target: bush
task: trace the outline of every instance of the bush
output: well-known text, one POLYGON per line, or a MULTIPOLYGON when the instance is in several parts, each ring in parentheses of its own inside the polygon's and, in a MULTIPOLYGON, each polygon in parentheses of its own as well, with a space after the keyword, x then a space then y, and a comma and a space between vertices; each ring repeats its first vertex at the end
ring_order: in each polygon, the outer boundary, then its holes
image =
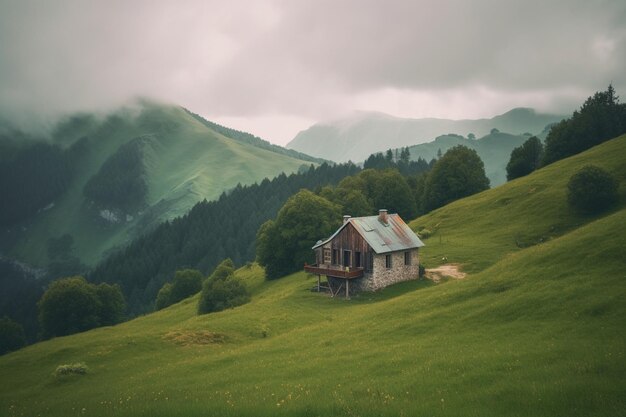
POLYGON ((606 171, 596 166, 589 165, 582 168, 569 179, 568 186, 568 193, 567 197, 570 207, 579 212, 585 214, 594 214, 599 213, 607 209, 618 200, 618 183, 616 179, 606 171))
POLYGON ((26 340, 24 330, 21 324, 18 323, 5 316, 6 317, 0 318, 0 355, 16 350, 22 347, 26 344, 26 340))
POLYGON ((424 265, 420 263, 419 266, 419 272, 418 274, 419 278, 423 278, 425 274, 425 269, 424 265))
POLYGON ((58 376, 73 375, 83 375, 88 372, 88 368, 85 363, 76 363, 72 364, 68 364, 60 365, 56 368, 54 375, 58 377, 58 376))
POLYGON ((165 283, 157 295, 155 307, 158 310, 162 309, 176 303, 197 293, 201 290, 202 286, 203 275, 200 271, 192 269, 178 270, 175 273, 174 279, 172 283, 165 283))
POLYGON ((227 260, 219 265, 207 280, 203 283, 202 290, 198 306, 198 313, 202 314, 219 311, 247 303, 250 298, 246 287, 234 274, 234 270, 231 266, 233 261, 227 260))
POLYGON ((172 284, 168 282, 166 282, 159 291, 155 303, 155 308, 157 311, 167 307, 171 304, 170 300, 171 296, 171 292, 172 284))
POLYGON ((423 229, 418 232, 418 234, 419 238, 423 239, 427 239, 428 238, 432 235, 432 231, 426 228, 423 229))

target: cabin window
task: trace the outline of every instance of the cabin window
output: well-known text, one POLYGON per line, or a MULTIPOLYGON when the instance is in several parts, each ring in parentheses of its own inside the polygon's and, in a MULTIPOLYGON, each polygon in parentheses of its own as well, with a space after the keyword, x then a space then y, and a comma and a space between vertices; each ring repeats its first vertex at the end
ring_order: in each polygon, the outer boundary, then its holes
POLYGON ((356 251, 354 255, 354 266, 358 268, 362 267, 362 265, 361 252, 357 251, 356 251))
POLYGON ((351 251, 348 250, 344 250, 343 255, 343 266, 351 267, 351 251))
POLYGON ((332 252, 332 263, 333 265, 337 265, 338 263, 338 249, 333 249, 332 252))
POLYGON ((385 264, 387 269, 391 269, 392 267, 392 258, 391 254, 387 254, 389 255, 385 255, 385 264))
POLYGON ((404 263, 406 266, 410 266, 411 264, 411 253, 410 251, 406 251, 405 253, 404 251, 404 263))
POLYGON ((370 251, 367 252, 366 265, 366 271, 368 272, 372 272, 373 268, 373 253, 370 251))
POLYGON ((330 264, 331 262, 331 249, 329 248, 323 248, 323 263, 326 264, 330 264))

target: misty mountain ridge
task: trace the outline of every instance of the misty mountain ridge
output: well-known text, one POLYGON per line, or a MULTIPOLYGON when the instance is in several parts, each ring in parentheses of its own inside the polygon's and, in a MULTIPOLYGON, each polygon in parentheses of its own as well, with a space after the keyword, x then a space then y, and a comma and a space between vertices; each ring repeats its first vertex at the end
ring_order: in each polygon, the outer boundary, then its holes
POLYGON ((541 134, 547 125, 563 120, 564 116, 537 112, 530 108, 516 108, 492 118, 456 120, 433 118, 414 119, 397 117, 379 112, 356 112, 350 116, 326 122, 320 122, 297 134, 295 138, 286 147, 314 156, 339 162, 365 160, 370 154, 383 151, 389 148, 405 147, 427 142, 436 137, 450 133, 465 136, 471 133, 478 137, 488 135, 493 128, 516 135, 529 134, 541 134))
POLYGON ((259 138, 221 126, 211 129, 211 123, 181 107, 143 99, 130 106, 121 107, 108 114, 79 113, 65 117, 57 122, 46 137, 36 136, 5 125, 0 136, 0 172, 4 172, 0 187, 7 198, 5 202, 0 237, 0 252, 12 258, 19 259, 38 266, 45 266, 50 260, 47 252, 50 241, 69 234, 72 238, 73 254, 83 263, 94 264, 107 252, 120 246, 162 222, 184 214, 198 201, 216 199, 223 192, 240 184, 249 184, 274 177, 282 172, 291 173, 318 160, 271 144, 259 138), (45 186, 45 178, 52 178, 53 193, 37 189, 45 186), (29 192, 27 198, 22 198, 19 184, 29 192), (25 210, 19 209, 15 203, 21 198, 25 210))

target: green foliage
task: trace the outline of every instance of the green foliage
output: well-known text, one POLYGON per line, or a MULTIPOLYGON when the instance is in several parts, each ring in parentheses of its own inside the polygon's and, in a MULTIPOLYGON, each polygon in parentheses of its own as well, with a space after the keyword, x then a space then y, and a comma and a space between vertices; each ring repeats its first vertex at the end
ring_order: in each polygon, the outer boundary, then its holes
MULTIPOLYGON (((64 150, 58 146, 42 142, 29 145, 5 145, 11 149, 2 150, 10 156, 0 159, 0 226, 9 226, 26 219, 53 203, 67 188, 73 176, 75 159, 71 150, 64 150)), ((0 142, 4 142, 1 137, 0 142)))
POLYGON ((271 279, 277 278, 300 269, 306 263, 313 263, 313 253, 311 248, 321 236, 330 236, 340 224, 342 216, 338 206, 319 196, 307 190, 302 190, 289 198, 278 214, 276 221, 269 221, 262 225, 257 235, 257 261, 266 268, 267 277, 271 279))
POLYGON ((609 208, 617 202, 619 197, 618 192, 618 182, 615 177, 603 169, 593 165, 587 165, 582 168, 571 177, 567 185, 568 190, 567 199, 570 207, 579 212, 586 214, 594 214, 602 212, 609 208))
POLYGON ((66 364, 60 365, 55 369, 54 376, 58 377, 70 375, 83 375, 87 373, 89 369, 85 363, 74 363, 72 364, 66 364))
POLYGON ((489 188, 489 181, 485 174, 483 163, 476 151, 461 145, 457 145, 449 150, 436 162, 425 183, 423 201, 424 207, 428 211, 438 208, 458 199, 469 196, 489 188))
POLYGON ((598 92, 587 99, 579 111, 575 111, 571 118, 562 121, 552 127, 546 139, 545 152, 542 164, 546 165, 569 156, 574 155, 626 132, 626 104, 619 104, 619 98, 611 84, 606 91, 598 92))
POLYGON ((513 149, 508 163, 506 167, 507 175, 507 180, 512 180, 529 174, 540 167, 540 164, 543 153, 543 146, 540 140, 536 136, 532 136, 520 147, 513 149))
POLYGON ((161 288, 157 294, 155 304, 155 308, 157 311, 167 307, 171 305, 170 301, 171 295, 172 283, 166 282, 161 288))
POLYGON ((223 261, 205 281, 202 286, 202 290, 198 305, 198 314, 203 314, 220 311, 247 303, 250 299, 246 286, 240 279, 235 276, 231 260, 229 259, 223 261))
POLYGON ((355 207, 356 213, 344 210, 345 214, 356 215, 363 213, 370 216, 376 209, 387 208, 391 213, 395 212, 404 218, 413 218, 417 213, 415 198, 407 180, 398 170, 394 169, 381 170, 367 169, 354 176, 348 177, 342 180, 337 187, 338 202, 347 208, 355 207), (349 195, 356 190, 364 197, 360 198, 357 194, 349 195), (355 199, 361 200, 359 204, 355 199), (350 196, 352 201, 348 200, 350 196))
MULTIPOLYGON (((184 303, 115 327, 48 341, 0 358, 0 403, 6 414, 61 416, 76 415, 84 407, 89 416, 220 416, 299 415, 420 416, 424 415, 531 416, 535 417, 619 415, 625 408, 624 315, 623 243, 626 232, 626 212, 623 205, 605 217, 582 217, 571 214, 565 201, 567 179, 582 165, 596 163, 624 182, 626 175, 623 159, 626 136, 486 192, 456 202, 417 219, 414 224, 438 225, 438 236, 420 250, 420 258, 433 267, 444 254, 453 262, 462 262, 467 278, 434 284, 429 280, 406 282, 345 301, 329 298, 310 291, 317 281, 303 272, 279 280, 265 281, 261 267, 239 269, 235 276, 253 285, 251 302, 243 308, 199 316, 194 303, 184 303), (87 359, 94 370, 86 384, 54 383, 46 374, 58 365, 87 359), (224 336, 224 344, 192 344, 185 346, 163 337, 170 331, 196 335, 211 331, 224 336), (541 245, 522 249, 515 247, 514 236, 522 230, 538 235, 553 233, 555 227, 558 233, 541 245), (581 263, 581 254, 594 261, 581 263)), ((622 203, 626 189, 621 187, 622 203)))
POLYGON ((135 240, 124 249, 111 255, 97 266, 89 277, 91 281, 100 282, 104 281, 119 283, 126 296, 131 316, 154 309, 157 294, 163 283, 169 281, 177 269, 188 267, 199 270, 206 275, 223 259, 229 255, 238 266, 254 260, 256 255, 256 235, 261 225, 269 219, 275 217, 281 207, 290 196, 302 189, 314 189, 336 183, 343 178, 360 170, 353 163, 331 166, 325 164, 300 174, 287 175, 282 174, 271 180, 267 179, 257 184, 236 187, 228 193, 223 193, 217 201, 204 201, 197 204, 184 216, 162 224, 143 236, 135 240))
POLYGON ((101 283, 95 287, 99 303, 99 326, 107 326, 114 325, 123 321, 126 304, 120 286, 117 284, 110 285, 106 283, 101 283))
POLYGON ((47 337, 62 336, 79 332, 103 325, 111 325, 117 323, 121 319, 125 306, 119 287, 102 284, 98 286, 89 283, 82 277, 76 276, 58 280, 51 283, 38 303, 39 311, 39 319, 43 336, 47 337))
POLYGON ((16 350, 22 347, 26 344, 26 339, 23 326, 9 318, 10 317, 5 316, 0 319, 0 355, 16 350))
POLYGON ((137 138, 120 146, 117 151, 105 161, 96 175, 89 179, 83 190, 85 197, 96 204, 98 208, 115 210, 119 210, 123 213, 134 213, 145 206, 148 189, 145 177, 145 171, 142 152, 143 142, 142 138, 137 138))
POLYGON ((183 269, 175 272, 173 283, 165 283, 157 295, 155 306, 157 310, 162 309, 176 303, 197 293, 201 290, 202 286, 203 276, 200 271, 192 269, 183 269))

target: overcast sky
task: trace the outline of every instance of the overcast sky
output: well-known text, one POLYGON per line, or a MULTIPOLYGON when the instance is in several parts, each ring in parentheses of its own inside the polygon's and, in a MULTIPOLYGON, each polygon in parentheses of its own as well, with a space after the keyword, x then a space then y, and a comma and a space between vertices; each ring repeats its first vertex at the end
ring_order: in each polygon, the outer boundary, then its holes
POLYGON ((337 118, 356 110, 373 110, 404 117, 487 118, 515 107, 534 107, 546 111, 571 113, 586 97, 612 83, 626 101, 626 1, 527 0, 519 1, 372 1, 364 0, 174 1, 0 0, 0 111, 16 118, 32 113, 47 117, 73 111, 110 109, 140 95, 180 104, 214 121, 258 135, 281 145, 316 121, 337 118))

